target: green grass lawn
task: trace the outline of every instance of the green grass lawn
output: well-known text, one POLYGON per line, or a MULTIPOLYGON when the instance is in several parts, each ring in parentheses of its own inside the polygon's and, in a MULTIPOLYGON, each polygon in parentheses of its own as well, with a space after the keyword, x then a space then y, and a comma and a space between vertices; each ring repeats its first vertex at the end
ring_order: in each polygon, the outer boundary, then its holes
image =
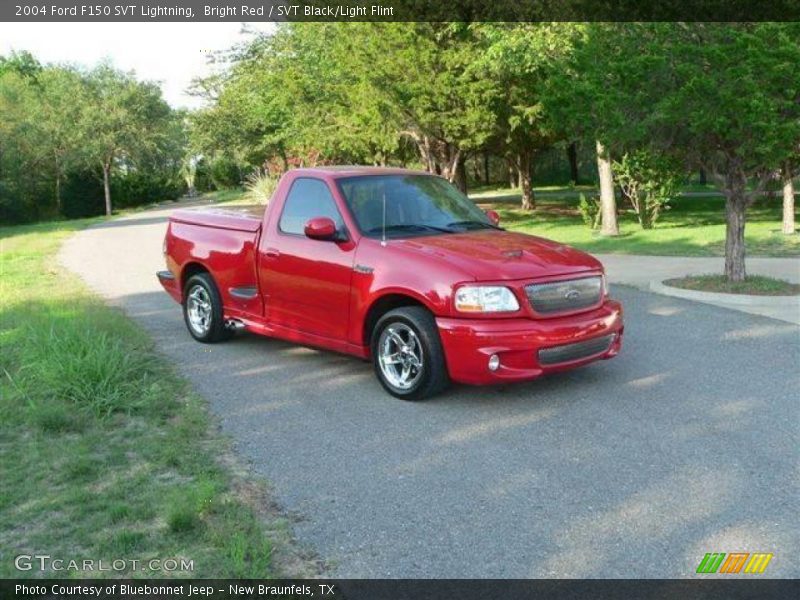
POLYGON ((20 554, 46 554, 56 558, 90 558, 107 562, 120 558, 142 560, 135 571, 130 562, 122 572, 91 572, 90 576, 267 577, 277 573, 274 552, 282 553, 289 534, 284 522, 269 512, 263 485, 238 475, 226 442, 212 428, 204 402, 191 392, 154 351, 150 339, 120 312, 106 306, 54 261, 58 246, 69 234, 86 225, 87 220, 0 228, 0 455, 0 577, 79 576, 77 572, 16 572, 13 558, 20 554), (150 558, 193 561, 193 571, 148 570, 150 558))
POLYGON ((773 296, 800 295, 800 285, 791 283, 783 280, 762 276, 748 276, 743 282, 731 282, 723 275, 710 275, 689 276, 665 281, 666 285, 692 290, 722 293, 773 296))
MULTIPOLYGON (((510 189, 472 194, 473 199, 485 208, 493 208, 500 213, 502 225, 509 229, 546 237, 592 252, 655 255, 694 256, 723 256, 725 239, 724 198, 713 196, 681 197, 671 203, 672 208, 663 213, 653 230, 642 230, 632 212, 625 210, 619 216, 620 236, 612 238, 604 237, 584 225, 576 209, 577 199, 571 197, 544 195, 537 198, 537 208, 531 212, 519 210, 519 196, 510 189)), ((759 199, 748 211, 746 231, 747 253, 751 256, 755 255, 779 257, 800 256, 800 235, 786 236, 780 233, 781 215, 781 198, 759 199)))

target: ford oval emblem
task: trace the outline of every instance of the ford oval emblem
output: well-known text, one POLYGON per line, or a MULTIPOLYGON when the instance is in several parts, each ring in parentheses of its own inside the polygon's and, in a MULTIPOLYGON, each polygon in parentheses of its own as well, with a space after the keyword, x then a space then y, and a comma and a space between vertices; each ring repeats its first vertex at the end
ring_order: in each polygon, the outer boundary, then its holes
POLYGON ((568 300, 575 300, 580 297, 580 292, 576 289, 569 289, 565 294, 565 298, 568 300))

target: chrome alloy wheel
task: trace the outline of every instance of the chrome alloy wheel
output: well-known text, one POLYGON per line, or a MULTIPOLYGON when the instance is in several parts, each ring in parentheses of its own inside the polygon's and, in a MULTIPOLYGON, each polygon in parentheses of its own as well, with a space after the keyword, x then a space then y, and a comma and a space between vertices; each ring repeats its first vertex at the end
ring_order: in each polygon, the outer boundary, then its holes
POLYGON ((212 307, 211 300, 207 291, 202 285, 196 285, 190 289, 187 299, 187 313, 190 326, 197 335, 202 336, 208 332, 211 326, 212 316, 212 307))
POLYGON ((402 323, 393 323, 385 328, 381 334, 378 343, 378 356, 380 369, 386 380, 391 386, 401 390, 407 390, 413 387, 422 375, 424 362, 423 349, 416 333, 408 326, 402 323))

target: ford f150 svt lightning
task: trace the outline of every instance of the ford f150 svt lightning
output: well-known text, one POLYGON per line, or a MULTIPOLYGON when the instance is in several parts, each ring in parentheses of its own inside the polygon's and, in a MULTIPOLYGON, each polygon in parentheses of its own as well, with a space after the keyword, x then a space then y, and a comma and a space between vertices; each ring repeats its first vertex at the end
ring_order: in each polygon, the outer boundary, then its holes
POLYGON ((198 342, 217 342, 228 338, 238 329, 350 354, 372 361, 378 380, 391 395, 408 400, 424 399, 444 389, 450 381, 472 384, 489 384, 533 379, 541 375, 613 357, 620 351, 623 332, 622 306, 609 297, 602 264, 587 254, 555 242, 500 229, 495 212, 484 212, 440 176, 400 169, 356 167, 326 167, 290 170, 282 178, 268 206, 176 210, 170 219, 164 243, 167 270, 156 274, 166 291, 181 305, 188 331, 198 342))

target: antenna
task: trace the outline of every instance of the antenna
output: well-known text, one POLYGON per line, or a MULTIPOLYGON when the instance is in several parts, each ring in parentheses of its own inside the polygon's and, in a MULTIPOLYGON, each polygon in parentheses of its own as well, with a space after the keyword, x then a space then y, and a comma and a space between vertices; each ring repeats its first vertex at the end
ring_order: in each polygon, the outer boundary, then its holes
POLYGON ((384 189, 382 196, 382 229, 381 246, 386 246, 386 194, 384 189))

